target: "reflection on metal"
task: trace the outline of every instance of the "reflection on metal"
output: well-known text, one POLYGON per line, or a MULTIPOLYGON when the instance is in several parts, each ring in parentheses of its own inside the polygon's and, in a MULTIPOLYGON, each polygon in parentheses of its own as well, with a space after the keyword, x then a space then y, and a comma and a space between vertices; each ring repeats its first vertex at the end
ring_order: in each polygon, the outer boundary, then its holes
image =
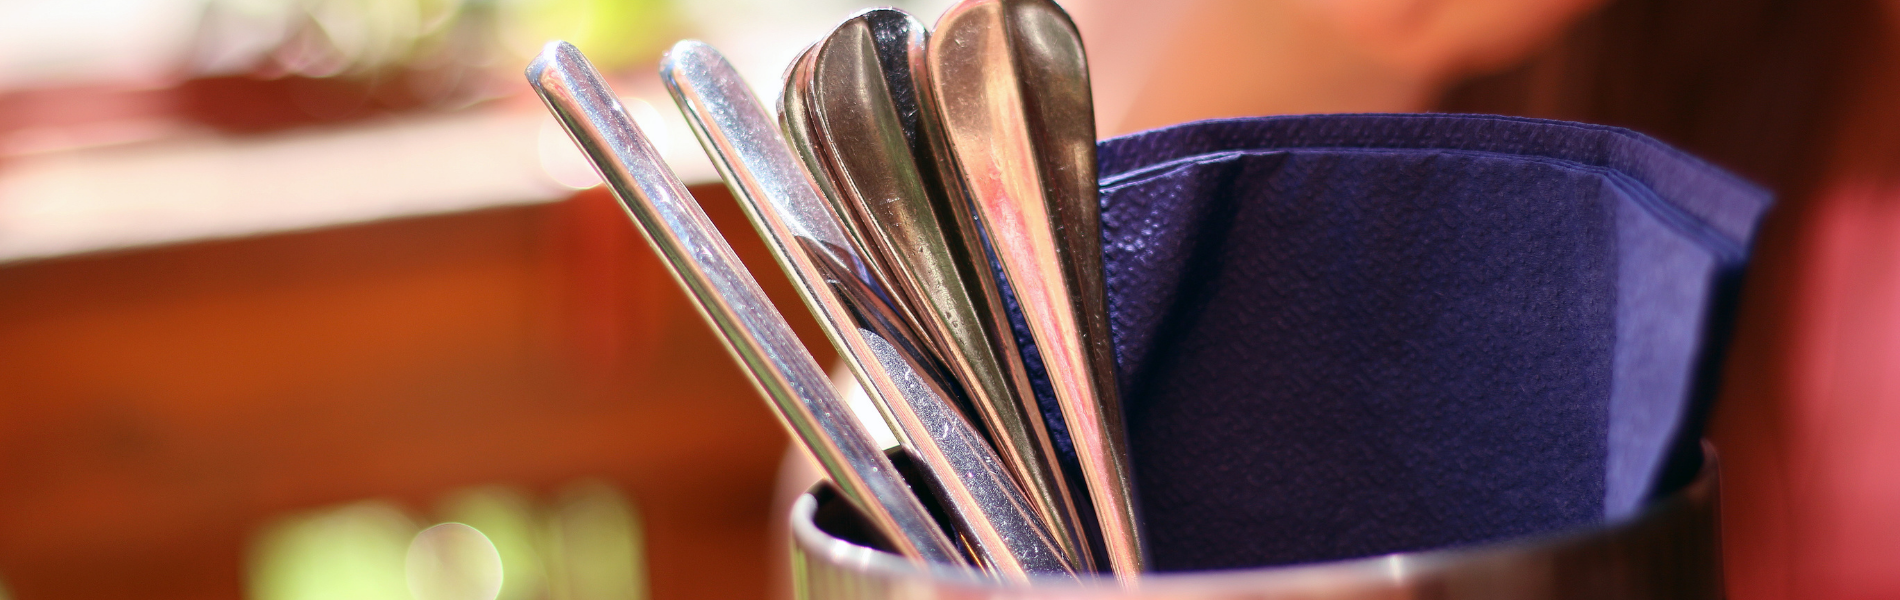
MULTIPOLYGON (((813 69, 818 47, 814 45, 803 52, 787 70, 783 89, 778 104, 779 126, 793 150, 820 191, 832 214, 842 216, 837 221, 838 228, 849 241, 851 251, 865 259, 861 265, 869 280, 882 282, 890 279, 885 266, 871 252, 869 239, 861 223, 848 217, 852 213, 825 162, 827 158, 821 150, 817 131, 809 104, 812 94, 813 69)), ((908 314, 908 306, 897 306, 899 312, 908 314)))
MULTIPOLYGON (((676 45, 662 62, 662 77, 752 221, 823 326, 893 426, 905 449, 915 458, 981 566, 1006 579, 1024 582, 1030 574, 1070 573, 1070 568, 993 451, 951 405, 945 378, 925 352, 924 342, 896 312, 887 290, 876 287, 837 214, 744 82, 718 52, 700 42, 686 41, 676 45)), ((932 562, 955 563, 932 556, 932 562)))
POLYGON ((1104 545, 1097 562, 1106 562, 1119 579, 1131 583, 1144 568, 1145 561, 1107 319, 1096 175, 1094 126, 1086 63, 1078 34, 1062 9, 1047 0, 964 0, 940 17, 928 50, 930 77, 963 193, 967 194, 1023 312, 1071 436, 1104 545))
POLYGON ((999 292, 968 207, 943 189, 941 138, 934 105, 925 98, 925 27, 909 15, 894 9, 873 9, 854 15, 806 53, 789 75, 780 117, 825 190, 877 273, 911 327, 922 333, 931 357, 940 362, 958 385, 947 391, 967 399, 969 420, 981 426, 1015 482, 1023 488, 1039 519, 1047 526, 1068 563, 1086 572, 1094 568, 1081 540, 1078 517, 1006 320, 999 292))
POLYGON ((930 375, 914 338, 896 332, 904 326, 900 317, 861 280, 847 275, 825 257, 830 253, 812 252, 822 276, 850 313, 851 324, 867 352, 863 367, 888 381, 887 400, 881 405, 907 451, 915 457, 981 565, 1011 580, 1026 581, 1029 574, 1073 573, 1072 563, 1062 554, 1026 496, 1018 488, 987 443, 950 402, 945 379, 930 375))
MULTIPOLYGON (((528 69, 528 80, 583 149, 650 242, 747 370, 793 434, 811 453, 843 492, 907 557, 942 562, 957 562, 957 553, 865 430, 853 419, 824 374, 717 231, 616 100, 599 75, 573 46, 553 41, 528 69)), ((730 165, 718 166, 730 179, 730 165)), ((799 182, 803 171, 791 166, 799 182)))
POLYGON ((1719 534, 1718 470, 1712 450, 1705 446, 1706 461, 1695 482, 1628 519, 1591 529, 1462 549, 1406 553, 1320 564, 1200 573, 1150 574, 1126 589, 1105 578, 1089 581, 1047 580, 1030 587, 1001 586, 957 570, 920 568, 881 551, 833 536, 826 531, 846 531, 855 516, 824 486, 798 500, 791 517, 798 598, 835 600, 1028 599, 1219 600, 1354 600, 1428 598, 1447 600, 1511 599, 1536 600, 1618 598, 1717 600, 1724 597, 1719 534))

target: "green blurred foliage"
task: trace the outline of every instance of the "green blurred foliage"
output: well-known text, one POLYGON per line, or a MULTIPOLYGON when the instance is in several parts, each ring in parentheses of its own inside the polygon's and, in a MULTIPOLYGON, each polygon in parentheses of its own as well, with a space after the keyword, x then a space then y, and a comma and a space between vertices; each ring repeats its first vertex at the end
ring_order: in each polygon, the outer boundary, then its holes
POLYGON ((671 0, 205 0, 205 12, 200 25, 196 69, 212 73, 251 70, 267 75, 290 74, 313 77, 376 74, 400 69, 439 68, 451 64, 493 68, 503 61, 514 68, 536 54, 547 40, 562 39, 575 43, 600 67, 607 69, 650 63, 684 30, 682 17, 671 0))
POLYGON ((645 600, 646 587, 641 527, 629 502, 609 485, 597 482, 581 482, 566 489, 549 512, 546 521, 546 552, 552 600, 645 600))
POLYGON ((452 493, 438 509, 438 515, 445 520, 463 523, 475 528, 487 535, 501 557, 504 582, 496 600, 533 600, 544 597, 547 584, 538 538, 540 530, 532 503, 525 495, 511 488, 499 486, 485 486, 452 493))
POLYGON ((386 502, 366 501, 292 516, 267 527, 257 542, 250 567, 249 596, 255 600, 411 600, 403 568, 408 547, 419 527, 397 507, 386 502))
MULTIPOLYGON (((446 494, 434 514, 440 521, 466 525, 487 539, 500 562, 501 582, 495 600, 645 600, 647 593, 643 535, 635 506, 610 484, 584 480, 563 488, 546 503, 539 503, 519 489, 502 486, 471 487, 446 494)), ((256 536, 248 572, 248 596, 253 600, 412 600, 411 581, 405 567, 422 528, 396 504, 366 501, 302 512, 271 523, 256 536)), ((435 548, 434 554, 454 558, 465 549, 435 548)))
POLYGON ((510 48, 519 56, 533 56, 549 40, 566 40, 581 49, 597 67, 607 70, 655 62, 660 54, 678 37, 682 29, 679 14, 669 0, 501 0, 501 14, 510 48))

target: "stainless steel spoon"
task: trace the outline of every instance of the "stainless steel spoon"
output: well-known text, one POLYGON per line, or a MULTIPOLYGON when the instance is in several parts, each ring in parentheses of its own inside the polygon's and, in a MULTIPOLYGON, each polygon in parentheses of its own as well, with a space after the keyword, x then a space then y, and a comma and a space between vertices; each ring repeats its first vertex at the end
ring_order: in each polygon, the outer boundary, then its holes
POLYGON ((978 432, 950 404, 942 374, 934 372, 920 342, 895 315, 887 293, 862 276, 864 259, 851 246, 836 215, 761 105, 724 57, 706 44, 689 40, 675 45, 662 61, 661 77, 714 162, 820 322, 923 470, 980 564, 1006 580, 1026 582, 1032 574, 1073 574, 1043 523, 978 432))
POLYGON ((1081 40, 1065 13, 1049 0, 964 0, 942 15, 928 49, 930 77, 959 176, 1013 290, 1040 353, 1072 439, 1101 534, 1108 563, 1118 579, 1130 584, 1144 568, 1145 559, 1108 328, 1100 245, 1092 103, 1081 40))
POLYGON ((993 303, 985 291, 997 289, 984 250, 962 234, 975 231, 966 209, 960 219, 939 180, 934 107, 920 100, 926 36, 923 24, 898 9, 871 9, 854 15, 811 49, 793 70, 782 105, 784 114, 809 113, 784 119, 792 137, 809 144, 816 163, 848 212, 846 221, 856 221, 866 246, 888 277, 884 281, 910 309, 913 325, 929 338, 933 352, 960 384, 980 425, 1017 482, 1022 485, 1070 563, 1083 570, 1094 570, 1078 529, 1080 521, 1034 398, 1006 323, 1001 323, 1000 296, 993 303))
MULTIPOLYGON (((823 161, 825 157, 817 150, 819 142, 810 137, 813 132, 810 110, 806 103, 811 94, 813 64, 817 43, 802 52, 786 70, 783 87, 778 104, 779 125, 787 140, 817 185, 835 215, 849 215, 851 210, 844 201, 823 161)), ((847 217, 838 224, 855 252, 866 259, 863 265, 872 281, 890 281, 887 267, 870 252, 868 235, 858 222, 847 217)), ((899 304, 898 311, 905 316, 908 322, 915 323, 916 318, 908 306, 899 304)))
POLYGON ((553 42, 530 65, 525 73, 532 86, 591 161, 673 273, 768 398, 791 434, 811 452, 846 499, 856 506, 903 555, 918 561, 959 564, 962 558, 870 436, 832 389, 826 376, 684 188, 599 75, 575 47, 564 42, 553 42))

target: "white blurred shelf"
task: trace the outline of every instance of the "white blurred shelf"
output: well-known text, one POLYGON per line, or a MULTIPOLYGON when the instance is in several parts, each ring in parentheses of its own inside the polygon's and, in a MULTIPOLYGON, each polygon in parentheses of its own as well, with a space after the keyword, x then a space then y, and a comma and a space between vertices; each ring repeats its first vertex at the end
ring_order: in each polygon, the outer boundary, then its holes
MULTIPOLYGON (((398 218, 556 201, 598 181, 584 160, 544 111, 520 106, 237 138, 198 133, 177 134, 178 124, 166 122, 105 124, 99 131, 35 131, 0 139, 0 263, 203 240, 251 236, 398 218), (52 151, 80 138, 118 145, 52 151), (152 137, 162 131, 163 141, 124 143, 127 139, 152 137)), ((34 82, 163 82, 176 75, 176 65, 187 58, 205 0, 90 0, 74 3, 23 3, 0 10, 27 43, 0 42, 0 66, 16 66, 19 73, 0 76, 0 88, 34 82)), ((722 49, 766 102, 776 97, 784 65, 838 22, 868 5, 857 0, 817 0, 793 4, 772 0, 705 0, 678 5, 695 35, 722 49)), ((717 175, 658 81, 652 77, 620 87, 627 107, 656 140, 675 171, 689 184, 717 182, 717 175)), ((952 0, 892 0, 929 24, 952 0)), ((293 5, 272 1, 257 6, 288 10, 293 5)))
MULTIPOLYGON (((599 181, 576 148, 542 110, 487 110, 406 118, 356 125, 238 138, 199 135, 154 142, 8 157, 0 162, 0 262, 311 229, 380 220, 557 201, 599 181)), ((688 184, 715 182, 718 176, 665 94, 645 93, 623 98, 630 111, 655 140, 674 169, 688 184)))

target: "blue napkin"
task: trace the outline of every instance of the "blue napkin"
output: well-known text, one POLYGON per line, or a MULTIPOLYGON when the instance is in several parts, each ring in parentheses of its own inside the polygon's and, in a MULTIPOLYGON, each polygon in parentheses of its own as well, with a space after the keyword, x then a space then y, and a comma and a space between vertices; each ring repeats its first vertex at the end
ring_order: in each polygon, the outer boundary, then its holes
MULTIPOLYGON (((1493 116, 1415 115, 1322 115, 1205 121, 1108 140, 1100 145, 1104 248, 1113 332, 1138 493, 1157 570, 1199 570, 1313 562, 1471 544, 1574 528, 1625 517, 1690 479, 1700 464, 1699 438, 1737 284, 1756 223, 1771 201, 1766 192, 1647 137, 1612 127, 1493 116)), ((1073 454, 1030 341, 1018 323, 1032 375, 1061 452, 1073 454)))

